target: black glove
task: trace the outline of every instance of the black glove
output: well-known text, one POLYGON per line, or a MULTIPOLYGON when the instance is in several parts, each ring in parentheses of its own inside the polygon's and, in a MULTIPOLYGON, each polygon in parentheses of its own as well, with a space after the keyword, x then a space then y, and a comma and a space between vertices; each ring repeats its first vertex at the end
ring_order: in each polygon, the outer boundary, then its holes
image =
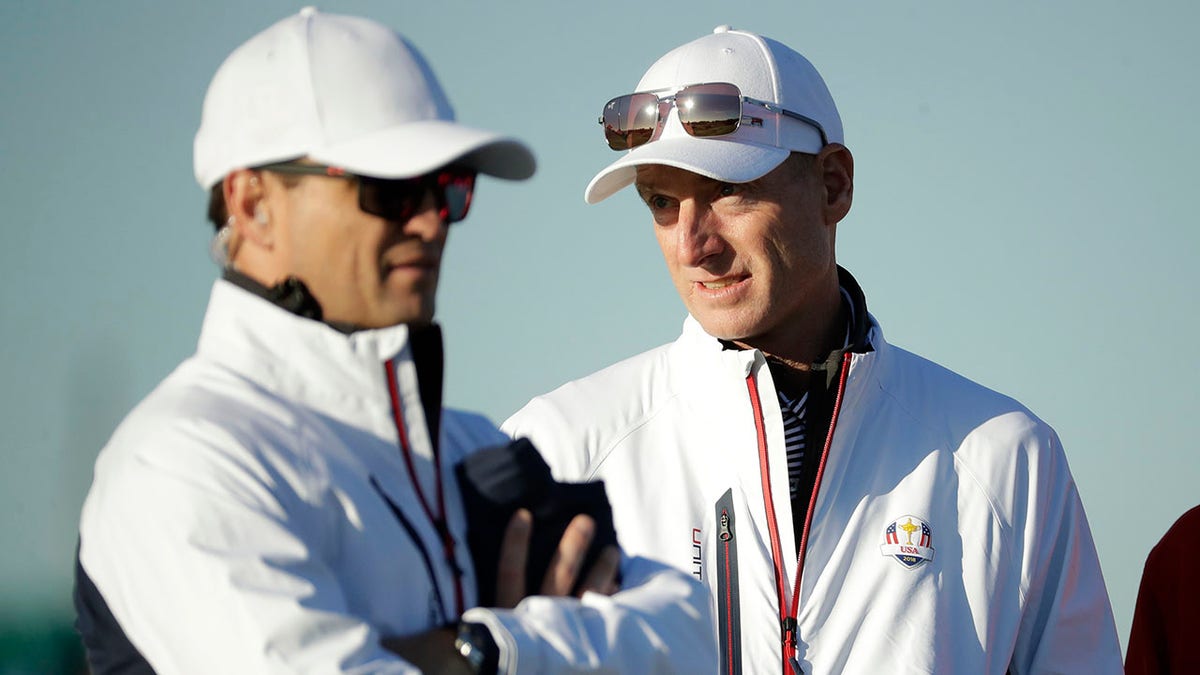
POLYGON ((595 521, 596 529, 572 593, 577 593, 584 577, 605 546, 618 545, 611 510, 602 481, 583 483, 558 483, 553 479, 549 468, 529 439, 518 439, 507 444, 477 451, 455 467, 468 521, 467 538, 476 573, 480 606, 493 606, 496 599, 496 579, 501 543, 507 526, 517 508, 527 508, 533 514, 533 525, 526 568, 526 594, 539 593, 551 559, 569 522, 578 514, 587 514, 595 521))

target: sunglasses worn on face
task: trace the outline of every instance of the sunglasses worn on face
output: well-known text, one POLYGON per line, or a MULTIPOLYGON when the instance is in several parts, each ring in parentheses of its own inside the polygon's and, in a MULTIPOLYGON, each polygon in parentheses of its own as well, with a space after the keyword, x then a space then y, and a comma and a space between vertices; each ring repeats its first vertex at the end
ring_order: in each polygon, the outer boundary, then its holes
POLYGON ((734 133, 744 122, 753 126, 762 126, 763 118, 745 114, 744 104, 752 104, 773 113, 802 121, 812 126, 820 133, 822 146, 828 143, 824 129, 818 122, 806 116, 786 110, 775 104, 744 96, 736 85, 729 83, 705 83, 685 86, 669 96, 659 97, 655 92, 641 92, 623 95, 610 100, 605 106, 598 122, 603 125, 608 144, 614 150, 627 150, 650 142, 667 116, 669 105, 674 105, 679 119, 685 131, 695 137, 715 137, 734 133))
POLYGON ((402 179, 385 179, 350 173, 341 168, 324 165, 281 162, 256 167, 257 169, 287 174, 315 175, 351 179, 358 183, 359 208, 364 212, 395 222, 405 222, 416 213, 428 192, 432 190, 442 221, 449 223, 458 222, 466 217, 472 200, 476 172, 464 168, 450 167, 412 178, 402 179))

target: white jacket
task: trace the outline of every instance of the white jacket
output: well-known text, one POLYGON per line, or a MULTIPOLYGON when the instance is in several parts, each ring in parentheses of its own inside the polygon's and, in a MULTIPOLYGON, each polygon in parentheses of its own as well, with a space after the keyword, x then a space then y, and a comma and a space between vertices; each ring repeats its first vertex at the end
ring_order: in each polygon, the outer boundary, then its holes
MULTIPOLYGON (((417 381, 412 337, 405 326, 343 334, 319 322, 300 318, 228 282, 216 282, 196 352, 129 415, 100 454, 80 522, 80 578, 89 578, 124 634, 157 673, 411 673, 416 669, 379 645, 382 637, 411 635, 450 623, 475 602, 474 574, 465 542, 465 521, 452 468, 467 452, 508 439, 482 417, 446 409, 440 421, 440 475, 417 381), (434 517, 444 509, 446 529, 440 533, 434 517), (427 505, 414 489, 413 470, 427 505)), ((628 590, 609 597, 529 598, 513 611, 471 610, 466 618, 488 624, 501 648, 501 667, 522 672, 571 672, 590 667, 626 672, 678 669, 697 673, 711 667, 709 599, 703 588, 679 571, 634 560, 623 569, 628 590)), ((440 378, 440 341, 435 374, 440 378)))
MULTIPOLYGON (((873 319, 869 339, 874 351, 848 356, 830 443, 824 451, 799 580, 780 410, 770 372, 761 352, 726 350, 689 317, 679 339, 536 398, 501 427, 510 435, 531 437, 561 480, 605 479, 622 547, 629 553, 661 559, 702 579, 713 593, 722 673, 780 673, 793 655, 785 645, 783 620, 794 617, 799 628, 794 657, 805 674, 876 673, 1121 673, 1121 659, 1111 608, 1081 503, 1056 433, 1020 404, 886 342, 873 319)), ((821 454, 821 439, 810 439, 806 462, 821 454)))

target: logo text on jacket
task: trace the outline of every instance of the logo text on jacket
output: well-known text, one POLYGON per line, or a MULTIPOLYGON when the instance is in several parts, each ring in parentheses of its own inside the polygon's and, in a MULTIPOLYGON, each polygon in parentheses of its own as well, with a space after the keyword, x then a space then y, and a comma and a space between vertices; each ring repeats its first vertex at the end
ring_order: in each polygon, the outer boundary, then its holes
POLYGON ((935 552, 932 545, 933 537, 932 529, 924 519, 910 515, 903 515, 888 524, 884 532, 884 542, 880 547, 882 555, 892 557, 907 568, 914 569, 932 560, 935 552))

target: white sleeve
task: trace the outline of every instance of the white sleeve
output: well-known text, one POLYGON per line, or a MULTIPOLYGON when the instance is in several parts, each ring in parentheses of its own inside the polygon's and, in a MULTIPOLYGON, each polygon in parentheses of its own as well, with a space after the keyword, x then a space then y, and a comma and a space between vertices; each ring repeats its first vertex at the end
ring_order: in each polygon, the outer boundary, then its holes
MULTIPOLYGON (((498 635, 504 666, 521 668, 534 667, 533 672, 582 672, 597 668, 605 672, 705 673, 716 672, 718 661, 710 595, 706 587, 689 574, 656 561, 634 557, 622 560, 623 591, 609 597, 589 593, 579 602, 559 602, 543 597, 526 598, 514 611, 470 610, 464 618, 486 624, 498 635)), ((502 424, 502 430, 515 438, 528 437, 545 457, 557 481, 592 481, 590 463, 599 452, 595 434, 584 433, 567 421, 573 417, 548 398, 536 398, 502 424)))
POLYGON ((1122 657, 1110 603, 1092 536, 1078 492, 1057 437, 1051 432, 1041 457, 1043 478, 1030 491, 1030 526, 1024 534, 1026 541, 1024 557, 1026 600, 1010 670, 1015 675, 1046 673, 1090 673, 1119 675, 1122 671, 1122 657))
POLYGON ((80 562, 131 643, 160 675, 191 673, 417 673, 417 669, 384 649, 374 628, 350 612, 338 579, 323 561, 320 508, 303 502, 288 486, 290 478, 253 461, 252 454, 232 452, 226 438, 214 443, 212 429, 160 428, 102 454, 80 523, 80 562))
POLYGON ((628 558, 622 564, 625 590, 609 596, 587 592, 581 600, 530 596, 512 610, 475 608, 465 613, 463 619, 488 625, 500 648, 501 673, 716 673, 718 658, 712 632, 711 604, 707 590, 688 574, 644 558, 628 558))
POLYGON ((590 467, 592 457, 598 453, 592 441, 594 435, 580 432, 579 426, 568 421, 586 419, 582 415, 571 416, 571 411, 562 410, 559 402, 546 397, 540 397, 532 400, 525 406, 506 420, 500 427, 503 432, 513 438, 528 438, 545 458, 556 480, 574 482, 591 480, 590 467))

